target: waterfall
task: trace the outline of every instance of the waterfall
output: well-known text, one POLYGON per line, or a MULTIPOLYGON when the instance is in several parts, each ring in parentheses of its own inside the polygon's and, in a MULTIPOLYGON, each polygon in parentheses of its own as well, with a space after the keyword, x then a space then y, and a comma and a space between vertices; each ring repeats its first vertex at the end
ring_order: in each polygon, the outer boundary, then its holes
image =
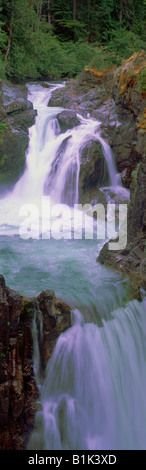
POLYGON ((135 300, 128 303, 125 308, 119 308, 113 312, 111 321, 105 322, 101 328, 92 323, 85 323, 82 315, 76 310, 73 316, 73 326, 59 337, 51 359, 47 365, 45 378, 42 390, 39 409, 36 415, 35 426, 28 445, 29 449, 53 450, 72 449, 80 450, 105 449, 145 449, 145 430, 146 414, 145 391, 146 383, 145 364, 146 354, 145 350, 146 330, 146 321, 144 317, 145 301, 141 303, 135 300))
MULTIPOLYGON (((146 415, 145 392, 146 382, 145 363, 146 359, 145 340, 146 334, 145 299, 141 303, 137 300, 129 301, 129 280, 120 273, 110 270, 95 261, 101 247, 97 240, 73 239, 66 238, 58 243, 58 239, 36 239, 24 240, 17 234, 20 223, 20 208, 26 200, 35 204, 39 207, 42 196, 48 196, 52 203, 59 203, 66 206, 66 216, 65 223, 68 228, 68 207, 78 202, 79 193, 80 160, 82 149, 91 140, 99 141, 107 164, 112 190, 122 192, 122 188, 115 167, 111 149, 101 136, 100 129, 100 122, 89 117, 85 118, 77 114, 79 122, 77 126, 62 133, 56 115, 64 109, 48 107, 48 103, 54 89, 58 89, 64 85, 52 85, 46 89, 37 84, 28 85, 29 98, 38 112, 35 123, 29 130, 29 146, 27 151, 25 171, 11 193, 1 200, 0 215, 0 224, 1 263, 9 285, 16 290, 23 290, 24 295, 38 295, 41 289, 54 289, 57 297, 61 297, 71 305, 77 305, 71 314, 72 326, 59 336, 51 358, 46 367, 45 378, 40 376, 40 360, 39 339, 42 335, 43 327, 43 319, 39 311, 34 312, 32 331, 34 348, 33 361, 36 383, 40 393, 39 406, 36 414, 34 428, 28 443, 28 449, 40 450, 87 449, 145 449, 145 429, 146 415)), ((76 216, 77 228, 80 228, 81 220, 79 210, 76 216)), ((90 230, 92 217, 88 217, 90 230)), ((109 188, 101 188, 103 192, 109 188)), ((44 219, 44 233, 46 228, 44 219)), ((47 200, 45 208, 47 213, 47 200)))
POLYGON ((55 115, 64 108, 52 108, 47 105, 51 95, 54 89, 60 88, 64 85, 59 85, 53 86, 44 91, 39 85, 28 85, 29 97, 38 113, 35 124, 29 129, 29 145, 26 158, 26 168, 24 173, 16 185, 13 192, 13 197, 24 197, 37 199, 44 194, 50 195, 51 199, 54 203, 65 203, 71 205, 78 203, 79 171, 80 173, 80 154, 82 149, 90 139, 96 140, 101 143, 103 151, 106 161, 112 186, 117 186, 118 180, 113 158, 111 150, 109 146, 100 135, 100 122, 90 118, 84 118, 78 114, 77 116, 80 122, 78 126, 63 133, 61 132, 55 115))

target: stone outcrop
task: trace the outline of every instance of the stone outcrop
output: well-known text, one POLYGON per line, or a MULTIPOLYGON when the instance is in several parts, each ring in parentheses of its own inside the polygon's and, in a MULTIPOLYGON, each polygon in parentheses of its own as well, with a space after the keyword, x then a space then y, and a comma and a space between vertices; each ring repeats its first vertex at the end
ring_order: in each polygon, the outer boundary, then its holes
POLYGON ((67 111, 63 111, 56 116, 57 119, 60 127, 60 129, 62 133, 79 125, 80 125, 80 120, 79 120, 75 111, 71 111, 69 110, 67 111))
POLYGON ((9 449, 24 449, 33 426, 36 409, 36 401, 39 396, 39 392, 37 388, 34 374, 33 359, 33 351, 32 322, 34 318, 37 326, 41 315, 42 319, 42 334, 41 336, 38 327, 38 342, 40 350, 41 363, 40 372, 43 376, 46 364, 51 355, 58 336, 67 328, 71 326, 70 313, 70 307, 61 300, 55 298, 55 292, 48 290, 44 291, 36 298, 25 297, 7 287, 3 276, 0 276, 0 407, 1 411, 0 418, 0 449, 8 450, 9 449))
MULTIPOLYGON (((124 153, 122 144, 120 146, 120 152, 118 156, 120 167, 124 169, 125 185, 130 186, 130 202, 128 210, 128 244, 124 250, 112 252, 108 250, 108 243, 105 244, 98 258, 98 261, 108 266, 113 267, 129 274, 135 277, 140 286, 146 289, 146 244, 145 240, 146 226, 146 201, 145 197, 146 177, 146 135, 145 131, 146 125, 145 105, 146 107, 145 95, 140 86, 141 82, 140 77, 145 65, 143 52, 132 56, 129 60, 124 62, 116 77, 113 90, 113 95, 118 106, 121 111, 130 113, 130 119, 133 119, 133 124, 131 128, 131 137, 129 150, 127 142, 130 133, 127 133, 127 140, 123 133, 123 139, 126 143, 127 153, 124 153)), ((119 127, 119 143, 123 144, 121 130, 119 127)), ((118 144, 116 138, 113 147, 118 144)))
POLYGON ((108 243, 105 244, 98 257, 97 261, 104 265, 128 274, 136 283, 139 288, 146 290, 146 246, 145 235, 142 233, 138 233, 138 235, 135 239, 128 243, 124 250, 112 251, 108 250, 108 243))
POLYGON ((99 187, 104 186, 108 186, 109 182, 109 177, 107 165, 103 153, 101 144, 97 141, 90 139, 82 149, 80 157, 80 164, 79 187, 79 199, 80 203, 89 202, 93 199, 99 187), (87 198, 90 197, 90 199, 87 198))
POLYGON ((28 129, 34 124, 36 113, 31 102, 27 98, 27 89, 25 86, 13 85, 8 82, 1 81, 0 100, 0 186, 11 186, 17 181, 24 170, 25 166, 25 154, 29 141, 29 133, 28 129))
POLYGON ((141 115, 142 115, 146 104, 143 88, 141 81, 142 74, 145 68, 146 64, 146 56, 143 50, 142 52, 133 54, 128 60, 124 61, 122 65, 118 71, 115 76, 113 92, 114 99, 116 104, 120 104, 123 108, 127 108, 136 118, 141 115))

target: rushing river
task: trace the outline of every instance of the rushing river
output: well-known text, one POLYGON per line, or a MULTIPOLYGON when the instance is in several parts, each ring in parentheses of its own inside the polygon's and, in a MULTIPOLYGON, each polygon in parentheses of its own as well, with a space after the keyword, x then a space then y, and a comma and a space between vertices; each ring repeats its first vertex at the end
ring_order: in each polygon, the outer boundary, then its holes
MULTIPOLYGON (((96 260, 104 241, 95 237, 73 237, 69 235, 70 223, 68 208, 78 203, 78 196, 80 165, 80 150, 91 138, 101 143, 108 168, 111 185, 118 191, 122 191, 110 148, 100 136, 100 122, 79 115, 80 125, 61 134, 56 116, 63 108, 52 108, 47 106, 53 90, 64 85, 54 85, 46 90, 38 84, 28 85, 29 98, 38 112, 35 124, 30 130, 30 140, 26 158, 26 170, 11 192, 1 198, 0 211, 0 271, 5 277, 7 285, 23 294, 33 296, 48 288, 55 290, 56 296, 60 297, 72 306, 72 327, 60 336, 51 359, 47 366, 46 375, 41 391, 40 401, 34 430, 29 443, 29 449, 144 449, 146 445, 146 404, 145 399, 146 377, 146 355, 145 338, 146 334, 145 299, 141 302, 131 299, 132 286, 130 281, 126 276, 100 265, 96 260), (65 211, 65 237, 59 240, 57 221, 54 231, 54 237, 48 236, 48 220, 46 214, 42 213, 42 196, 45 196, 45 205, 43 211, 47 210, 49 204, 61 204, 65 211), (33 237, 29 237, 29 231, 20 237, 20 226, 25 214, 24 205, 29 203, 34 210, 33 227, 33 237)), ((95 223, 91 217, 87 217, 87 230, 95 232, 95 223)), ((76 230, 80 232, 80 211, 76 210, 74 214, 76 222, 76 230)), ((101 228, 105 221, 101 220, 101 228)))

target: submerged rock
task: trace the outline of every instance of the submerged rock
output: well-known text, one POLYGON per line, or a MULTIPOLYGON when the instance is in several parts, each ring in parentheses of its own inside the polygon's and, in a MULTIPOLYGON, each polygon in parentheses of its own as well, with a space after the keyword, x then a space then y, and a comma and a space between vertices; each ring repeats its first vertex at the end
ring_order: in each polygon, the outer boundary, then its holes
POLYGON ((1 409, 0 422, 0 449, 6 450, 11 449, 24 449, 26 445, 29 433, 33 425, 36 409, 36 401, 39 397, 39 393, 35 379, 33 365, 33 352, 32 323, 35 317, 36 325, 39 326, 40 314, 42 319, 42 336, 38 326, 38 342, 40 349, 41 360, 40 375, 43 375, 47 362, 51 355, 57 339, 60 334, 67 328, 71 327, 70 313, 72 309, 61 300, 56 299, 55 293, 49 290, 43 291, 37 298, 25 297, 9 288, 5 284, 4 277, 0 275, 0 405, 1 409))

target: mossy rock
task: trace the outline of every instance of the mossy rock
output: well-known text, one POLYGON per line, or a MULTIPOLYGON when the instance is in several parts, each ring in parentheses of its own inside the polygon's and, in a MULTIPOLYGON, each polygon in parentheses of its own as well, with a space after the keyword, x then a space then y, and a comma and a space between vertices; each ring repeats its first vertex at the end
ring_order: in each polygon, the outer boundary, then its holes
POLYGON ((102 186, 108 186, 110 182, 109 179, 109 175, 107 166, 100 142, 90 139, 83 149, 81 154, 80 161, 79 188, 79 199, 82 204, 82 199, 86 192, 90 191, 88 190, 98 188, 102 186))
POLYGON ((72 111, 63 111, 56 116, 62 133, 63 132, 64 132, 79 125, 80 123, 80 122, 75 111, 71 110, 72 111))
POLYGON ((25 152, 28 146, 28 136, 26 132, 20 131, 15 132, 9 129, 2 134, 0 141, 0 183, 4 184, 15 183, 23 172, 25 167, 25 152))

